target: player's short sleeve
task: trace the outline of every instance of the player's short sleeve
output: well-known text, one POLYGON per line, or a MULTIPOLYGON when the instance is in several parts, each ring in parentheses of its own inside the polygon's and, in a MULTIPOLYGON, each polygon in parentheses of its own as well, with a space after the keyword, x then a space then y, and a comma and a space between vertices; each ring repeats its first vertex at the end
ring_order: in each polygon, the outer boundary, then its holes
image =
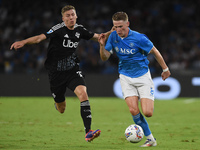
POLYGON ((113 47, 112 44, 113 38, 113 34, 111 32, 110 36, 109 36, 105 46, 105 50, 110 51, 108 52, 113 53, 113 49, 112 51, 113 47))
POLYGON ((49 31, 44 33, 47 38, 51 38, 55 36, 56 34, 56 32, 51 28, 49 31))
POLYGON ((87 40, 91 39, 94 35, 94 33, 86 29, 85 27, 81 26, 81 38, 87 40))
POLYGON ((153 44, 146 35, 143 34, 140 40, 140 48, 146 52, 149 53, 152 48, 153 48, 153 44))

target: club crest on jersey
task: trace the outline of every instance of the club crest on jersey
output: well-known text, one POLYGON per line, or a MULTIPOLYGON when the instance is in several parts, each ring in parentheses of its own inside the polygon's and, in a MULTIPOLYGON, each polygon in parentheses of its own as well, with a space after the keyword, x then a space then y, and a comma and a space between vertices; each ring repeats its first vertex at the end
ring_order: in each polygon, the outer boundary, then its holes
POLYGON ((80 33, 76 32, 75 35, 78 39, 80 37, 80 33))
POLYGON ((134 43, 129 43, 129 46, 132 47, 134 46, 134 43))

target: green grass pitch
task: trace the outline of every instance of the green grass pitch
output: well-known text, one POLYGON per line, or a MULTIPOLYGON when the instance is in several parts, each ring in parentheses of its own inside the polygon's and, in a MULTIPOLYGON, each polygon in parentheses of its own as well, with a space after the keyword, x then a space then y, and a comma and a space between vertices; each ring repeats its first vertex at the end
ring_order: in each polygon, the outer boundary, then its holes
MULTIPOLYGON (((145 149, 138 146, 145 142, 145 138, 139 143, 134 144, 129 142, 125 139, 124 132, 129 125, 134 123, 124 100, 118 99, 119 98, 90 97, 90 101, 92 112, 92 129, 101 129, 101 136, 90 143, 85 141, 84 136, 85 136, 83 124, 80 114, 80 104, 78 99, 74 97, 66 97, 67 105, 66 110, 64 114, 60 114, 54 107, 54 103, 52 97, 0 97, 0 149, 5 150, 122 150, 145 149)), ((157 147, 151 147, 146 149, 151 150, 200 150, 200 98, 178 98, 173 100, 167 101, 155 100, 155 108, 153 117, 147 119, 151 130, 158 143, 157 147)))

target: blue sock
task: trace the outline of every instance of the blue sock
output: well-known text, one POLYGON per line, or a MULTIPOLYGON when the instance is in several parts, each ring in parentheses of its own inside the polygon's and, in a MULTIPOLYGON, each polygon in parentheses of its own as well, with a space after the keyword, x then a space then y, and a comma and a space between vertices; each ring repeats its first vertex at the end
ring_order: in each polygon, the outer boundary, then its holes
POLYGON ((146 120, 140 112, 139 114, 138 114, 134 116, 132 116, 134 121, 137 125, 141 126, 144 132, 144 135, 147 136, 151 134, 151 132, 149 128, 148 124, 146 120))

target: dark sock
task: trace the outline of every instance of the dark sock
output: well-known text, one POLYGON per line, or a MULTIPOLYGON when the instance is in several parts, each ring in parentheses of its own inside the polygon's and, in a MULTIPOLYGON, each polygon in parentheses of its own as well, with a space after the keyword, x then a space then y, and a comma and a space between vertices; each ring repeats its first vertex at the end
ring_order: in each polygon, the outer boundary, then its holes
POLYGON ((87 100, 85 101, 84 101, 80 103, 81 111, 81 117, 82 117, 85 129, 86 134, 88 131, 89 133, 89 131, 91 127, 91 122, 92 118, 91 113, 90 104, 88 100, 87 100))

